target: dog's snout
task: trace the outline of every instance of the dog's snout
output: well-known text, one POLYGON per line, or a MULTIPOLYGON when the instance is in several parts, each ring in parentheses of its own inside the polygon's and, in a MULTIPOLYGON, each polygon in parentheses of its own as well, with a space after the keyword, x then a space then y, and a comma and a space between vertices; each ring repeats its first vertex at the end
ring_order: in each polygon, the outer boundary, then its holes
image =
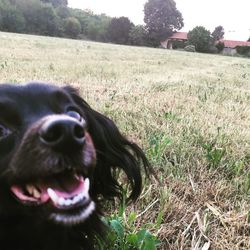
POLYGON ((83 146, 85 142, 85 121, 83 120, 80 121, 76 119, 71 117, 65 116, 60 117, 52 116, 45 121, 41 127, 39 132, 42 143, 56 150, 61 151, 69 150, 78 148, 83 146))

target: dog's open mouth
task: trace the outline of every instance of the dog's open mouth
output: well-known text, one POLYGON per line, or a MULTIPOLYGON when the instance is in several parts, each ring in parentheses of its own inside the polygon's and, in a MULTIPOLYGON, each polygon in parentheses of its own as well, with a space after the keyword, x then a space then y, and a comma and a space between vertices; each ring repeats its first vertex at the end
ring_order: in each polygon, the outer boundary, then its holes
POLYGON ((20 202, 24 204, 37 205, 41 205, 47 203, 51 204, 54 209, 53 213, 51 213, 50 218, 51 219, 58 223, 69 225, 77 224, 82 222, 88 218, 95 209, 95 204, 90 198, 89 194, 90 182, 89 178, 85 178, 81 175, 73 173, 66 172, 52 176, 30 183, 22 185, 15 185, 11 186, 11 190, 20 202))

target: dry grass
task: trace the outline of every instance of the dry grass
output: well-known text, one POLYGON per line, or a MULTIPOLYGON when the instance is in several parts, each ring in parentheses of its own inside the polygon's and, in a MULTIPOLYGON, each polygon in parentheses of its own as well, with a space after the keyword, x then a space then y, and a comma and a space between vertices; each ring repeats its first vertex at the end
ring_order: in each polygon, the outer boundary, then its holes
POLYGON ((80 89, 83 96, 95 109, 104 112, 115 120, 123 132, 143 146, 161 181, 161 185, 155 182, 147 183, 142 197, 139 203, 127 210, 136 212, 138 216, 136 223, 137 228, 145 225, 163 241, 158 249, 250 249, 250 173, 250 63, 249 59, 180 52, 156 49, 131 47, 62 39, 0 33, 0 82, 23 82, 35 80, 72 84, 80 89))

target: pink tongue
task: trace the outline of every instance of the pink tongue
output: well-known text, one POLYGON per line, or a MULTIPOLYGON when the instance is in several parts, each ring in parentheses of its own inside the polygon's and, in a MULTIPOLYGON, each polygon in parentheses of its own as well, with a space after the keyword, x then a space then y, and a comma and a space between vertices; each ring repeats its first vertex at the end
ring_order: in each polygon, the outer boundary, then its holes
POLYGON ((62 177, 50 178, 49 180, 39 183, 39 187, 42 191, 42 196, 43 198, 43 194, 49 195, 47 193, 47 189, 50 188, 54 190, 58 196, 65 198, 69 198, 74 196, 83 191, 84 187, 84 179, 83 177, 61 176, 62 177))
POLYGON ((15 185, 11 187, 11 191, 22 201, 38 202, 44 203, 47 202, 50 198, 47 192, 47 189, 50 188, 54 190, 58 196, 65 198, 69 198, 74 196, 78 194, 84 190, 84 179, 81 175, 81 177, 71 176, 58 176, 54 178, 52 178, 52 177, 46 180, 40 181, 33 185, 38 188, 41 193, 41 197, 37 199, 37 198, 30 196, 26 195, 23 188, 20 186, 15 185))

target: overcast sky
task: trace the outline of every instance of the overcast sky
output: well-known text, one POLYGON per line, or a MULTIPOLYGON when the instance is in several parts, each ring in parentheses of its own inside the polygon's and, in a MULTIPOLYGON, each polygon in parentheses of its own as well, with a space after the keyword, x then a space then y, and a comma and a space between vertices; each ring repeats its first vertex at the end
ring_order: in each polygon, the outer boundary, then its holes
MULTIPOLYGON (((182 31, 188 31, 198 25, 204 26, 212 32, 216 26, 221 25, 224 27, 226 33, 225 35, 225 39, 240 40, 246 41, 250 36, 250 0, 239 0, 235 1, 223 0, 175 0, 177 7, 181 12, 183 16, 185 25, 182 31)), ((144 24, 143 19, 144 15, 143 11, 144 5, 147 0, 68 0, 69 4, 69 7, 75 8, 88 9, 92 10, 96 14, 104 13, 112 17, 127 16, 134 24, 144 24)))

